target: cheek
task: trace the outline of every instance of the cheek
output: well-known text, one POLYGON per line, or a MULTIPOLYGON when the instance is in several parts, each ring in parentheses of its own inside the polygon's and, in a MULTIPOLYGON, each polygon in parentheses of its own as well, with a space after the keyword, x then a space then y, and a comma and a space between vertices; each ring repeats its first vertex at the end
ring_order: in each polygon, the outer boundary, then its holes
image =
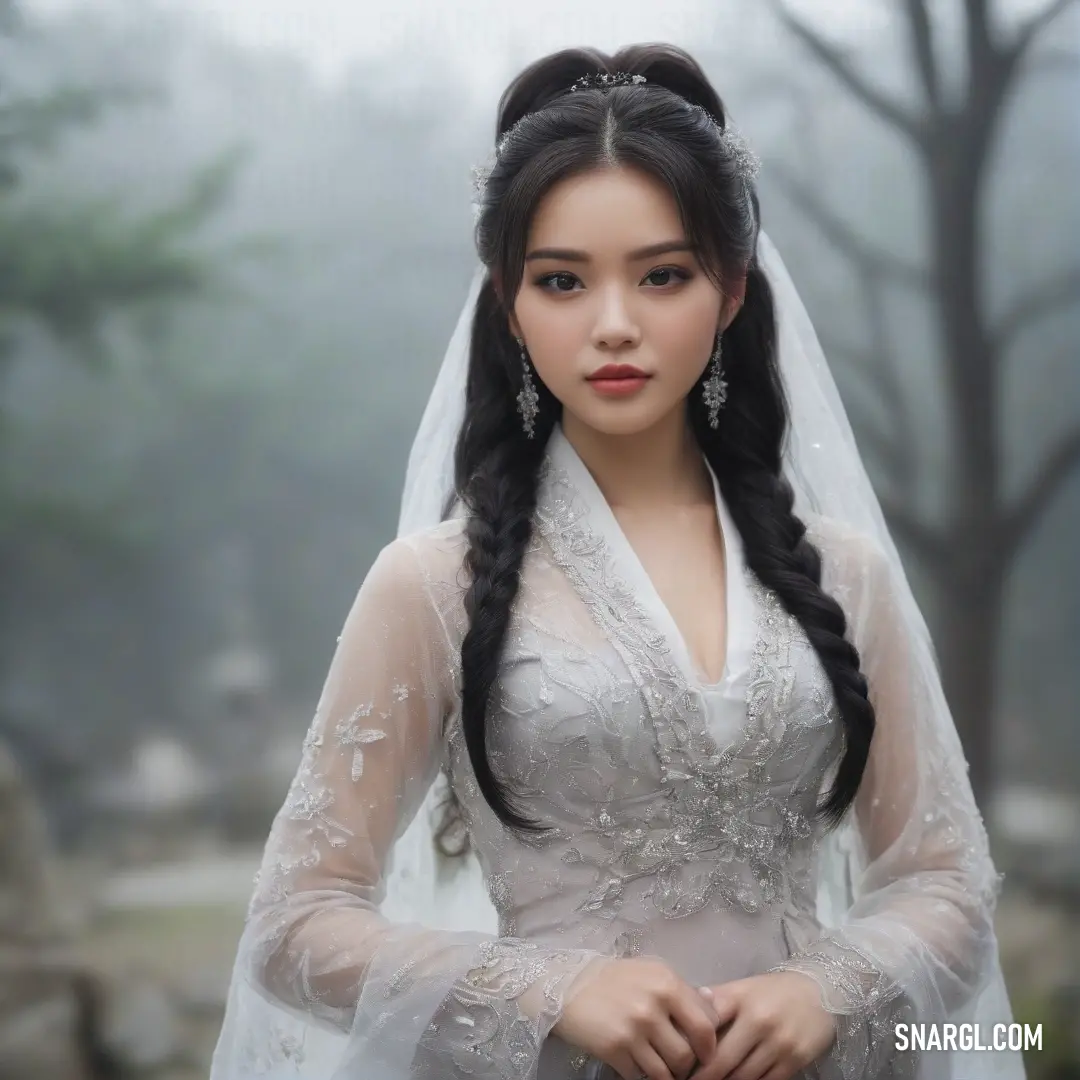
POLYGON ((651 328, 656 346, 664 351, 683 355, 697 353, 703 344, 709 342, 714 337, 717 320, 709 311, 692 309, 684 312, 666 311, 655 320, 655 325, 651 328))
POLYGON ((515 309, 534 366, 546 384, 554 385, 574 370, 575 361, 586 351, 589 343, 590 324, 586 305, 554 303, 522 295, 515 309))
POLYGON ((658 305, 649 321, 646 332, 663 367, 687 372, 695 377, 711 353, 719 320, 719 305, 710 295, 702 297, 688 297, 685 304, 658 305))

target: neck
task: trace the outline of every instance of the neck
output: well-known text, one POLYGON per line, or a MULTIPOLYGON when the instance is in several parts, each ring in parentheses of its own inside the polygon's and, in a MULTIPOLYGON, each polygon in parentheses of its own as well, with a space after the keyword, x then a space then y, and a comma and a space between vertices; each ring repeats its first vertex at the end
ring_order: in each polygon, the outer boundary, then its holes
POLYGON ((713 502, 712 482, 698 444, 682 410, 676 409, 653 426, 630 434, 609 435, 591 427, 564 410, 562 422, 563 433, 589 471, 610 506, 633 510, 654 506, 682 506, 713 502))

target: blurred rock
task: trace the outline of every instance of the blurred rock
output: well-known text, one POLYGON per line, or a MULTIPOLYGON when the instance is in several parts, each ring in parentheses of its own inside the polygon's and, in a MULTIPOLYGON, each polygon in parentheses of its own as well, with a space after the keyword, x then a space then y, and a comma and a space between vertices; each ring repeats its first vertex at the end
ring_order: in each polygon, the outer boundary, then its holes
POLYGON ((0 1039, 0 1077, 58 1080, 96 1080, 99 1075, 88 1062, 76 1036, 78 1025, 78 1008, 74 995, 42 985, 39 994, 33 994, 24 979, 8 985, 9 972, 0 974, 0 1039))
POLYGON ((181 814, 206 796, 209 786, 207 770, 201 765, 182 740, 164 733, 156 732, 141 736, 134 745, 130 767, 126 771, 106 779, 93 791, 94 803, 102 810, 154 815, 181 814))
POLYGON ((96 979, 79 961, 72 938, 72 921, 65 913, 54 872, 51 846, 40 809, 12 756, 0 742, 0 1077, 58 1080, 107 1080, 118 1075, 99 1038, 98 1009, 101 1000, 96 979))
POLYGON ((1010 987, 1013 991, 1043 997, 1066 992, 1076 983, 1080 966, 1080 924, 1076 913, 1056 904, 1045 902, 1023 889, 1012 888, 1003 893, 997 912, 996 929, 1000 945, 1002 967, 1008 977, 1010 987))
POLYGON ((151 979, 132 975, 110 990, 103 1018, 101 1037, 111 1054, 125 1069, 143 1072, 167 1066, 182 1058, 184 1043, 180 1008, 163 986, 151 979))

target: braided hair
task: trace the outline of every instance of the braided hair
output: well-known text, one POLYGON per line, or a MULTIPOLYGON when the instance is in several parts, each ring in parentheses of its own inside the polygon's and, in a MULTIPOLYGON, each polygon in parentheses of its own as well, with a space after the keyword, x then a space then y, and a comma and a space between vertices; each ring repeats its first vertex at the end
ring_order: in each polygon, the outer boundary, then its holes
POLYGON ((667 45, 630 46, 610 56, 586 49, 565 49, 531 64, 510 84, 499 103, 499 150, 481 193, 475 235, 479 256, 489 272, 478 299, 472 327, 464 422, 455 449, 455 489, 467 511, 465 566, 471 577, 465 598, 468 627, 461 648, 463 733, 479 789, 499 819, 515 830, 538 830, 494 773, 489 754, 489 705, 532 531, 544 450, 562 407, 540 380, 533 380, 540 397, 534 439, 525 437, 515 406, 523 378, 508 318, 522 276, 529 223, 542 196, 562 179, 598 168, 627 164, 659 178, 672 190, 688 237, 718 288, 727 276, 746 277, 745 301, 724 335, 728 402, 718 429, 709 425, 699 382, 688 399, 688 419, 739 530, 750 569, 802 626, 829 679, 843 724, 844 748, 831 786, 818 810, 835 827, 855 798, 867 761, 875 720, 856 648, 845 638, 846 620, 839 603, 821 588, 821 558, 793 509, 793 491, 781 474, 782 448, 790 421, 776 354, 777 331, 772 292, 755 254, 760 222, 758 198, 734 143, 725 137, 725 108, 700 67, 683 50, 667 45), (568 92, 582 74, 618 73, 645 75, 645 82, 582 86, 568 92))

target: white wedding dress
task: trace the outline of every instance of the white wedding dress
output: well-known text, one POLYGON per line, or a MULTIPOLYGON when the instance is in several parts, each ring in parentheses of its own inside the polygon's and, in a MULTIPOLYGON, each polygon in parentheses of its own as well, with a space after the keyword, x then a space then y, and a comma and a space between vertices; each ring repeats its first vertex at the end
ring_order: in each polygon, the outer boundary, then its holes
MULTIPOLYGON (((896 1051, 892 1026, 899 1021, 1011 1020, 999 973, 992 914, 999 884, 951 725, 942 727, 940 686, 914 658, 890 561, 866 535, 826 517, 808 517, 811 538, 823 553, 823 585, 844 607, 879 719, 870 761, 856 804, 839 832, 827 834, 812 812, 844 744, 831 688, 800 626, 746 567, 740 538, 713 477, 728 566, 728 653, 722 679, 707 683, 583 461, 556 426, 541 479, 537 517, 493 701, 492 760, 523 808, 551 830, 526 842, 506 831, 478 793, 464 745, 459 708, 465 538, 460 517, 397 539, 379 553, 348 616, 291 791, 273 826, 240 949, 212 1080, 264 1077, 330 1080, 582 1080, 615 1074, 549 1033, 565 1000, 603 957, 657 954, 696 987, 787 966, 813 978, 838 1022, 838 1042, 805 1076, 826 1080, 1022 1078, 1019 1054, 896 1051), (391 850, 443 771, 460 801, 499 924, 488 933, 402 921, 381 910, 391 850), (844 905, 828 901, 822 882, 845 866, 844 905)), ((429 923, 454 921, 442 910, 429 923)))

